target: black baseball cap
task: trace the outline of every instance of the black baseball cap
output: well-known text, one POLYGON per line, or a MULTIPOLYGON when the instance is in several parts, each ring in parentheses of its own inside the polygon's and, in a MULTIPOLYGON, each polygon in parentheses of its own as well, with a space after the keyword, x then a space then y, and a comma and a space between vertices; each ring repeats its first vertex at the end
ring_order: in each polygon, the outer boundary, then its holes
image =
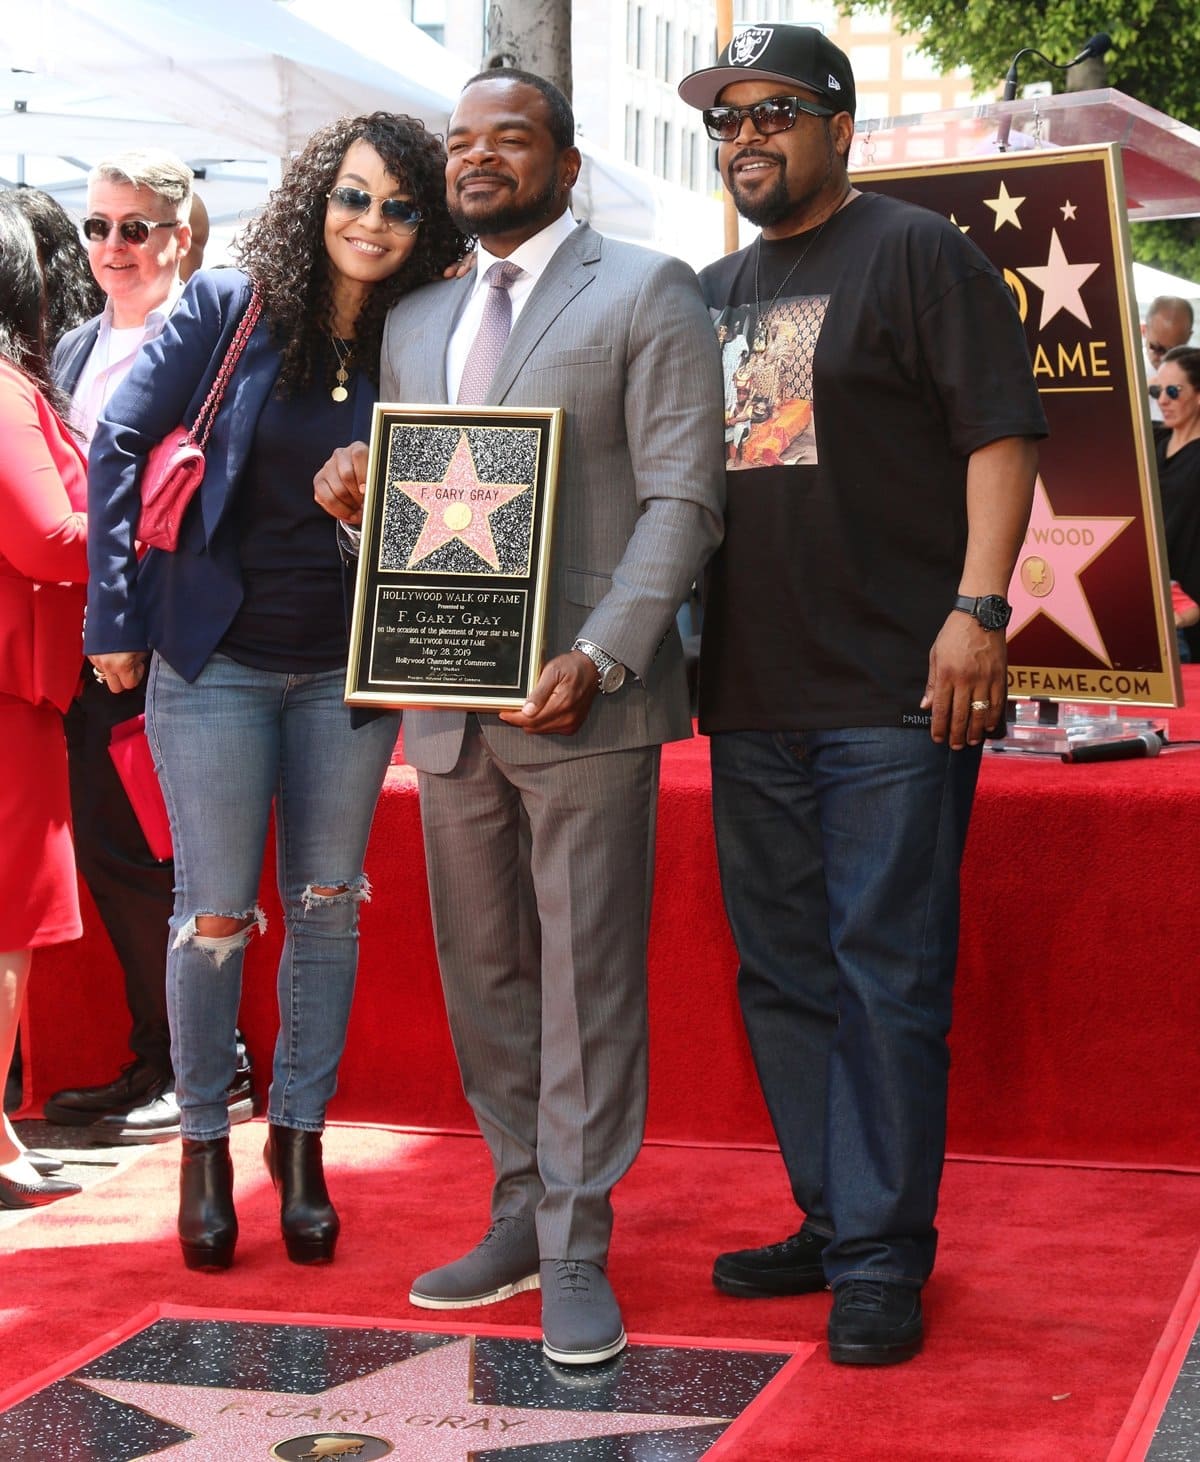
POLYGON ((855 84, 850 62, 846 54, 820 31, 812 27, 781 24, 757 24, 740 28, 718 57, 715 66, 693 72, 679 84, 678 93, 686 103, 701 110, 716 105, 721 91, 728 85, 750 79, 778 81, 801 86, 812 91, 837 112, 848 111, 853 117, 856 105, 855 84))

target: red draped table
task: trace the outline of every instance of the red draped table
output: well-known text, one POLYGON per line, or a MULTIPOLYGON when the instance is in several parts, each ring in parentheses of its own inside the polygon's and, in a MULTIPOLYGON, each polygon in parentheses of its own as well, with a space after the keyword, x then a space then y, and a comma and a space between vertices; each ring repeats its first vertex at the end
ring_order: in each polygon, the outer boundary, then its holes
MULTIPOLYGON (((1151 759, 1086 766, 1000 753, 985 755, 963 876, 963 923, 952 1047, 950 1146, 959 1153, 1190 1165, 1200 1164, 1200 968, 1195 877, 1200 858, 1200 750, 1180 746, 1151 759)), ((712 837, 706 743, 701 737, 664 752, 656 892, 650 946, 651 1138, 693 1142, 754 1143, 772 1140, 736 1007, 734 953, 721 906, 712 837)), ((374 900, 363 911, 359 983, 334 1118, 440 1128, 470 1128, 443 1013, 427 903, 414 772, 400 763, 390 771, 367 855, 374 900)), ((35 1104, 58 1086, 109 1079, 128 1057, 120 971, 93 908, 86 902, 84 940, 39 952, 34 966, 26 1025, 27 1091, 35 1104)), ((269 851, 262 896, 271 927, 248 951, 242 1019, 261 1085, 265 1086, 275 1028, 273 970, 282 932, 269 851)), ((1165 712, 1173 743, 1200 736, 1200 710, 1165 712)), ((1185 669, 1192 705, 1200 707, 1200 667, 1185 669)))

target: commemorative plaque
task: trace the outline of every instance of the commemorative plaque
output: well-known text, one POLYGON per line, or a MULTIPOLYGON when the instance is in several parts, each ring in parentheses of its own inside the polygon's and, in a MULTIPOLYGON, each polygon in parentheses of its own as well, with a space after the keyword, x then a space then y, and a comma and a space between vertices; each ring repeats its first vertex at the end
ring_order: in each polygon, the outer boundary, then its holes
POLYGON ((352 618, 346 700, 355 705, 450 708, 485 711, 521 708, 540 674, 562 409, 379 404, 374 408, 359 560, 352 618))

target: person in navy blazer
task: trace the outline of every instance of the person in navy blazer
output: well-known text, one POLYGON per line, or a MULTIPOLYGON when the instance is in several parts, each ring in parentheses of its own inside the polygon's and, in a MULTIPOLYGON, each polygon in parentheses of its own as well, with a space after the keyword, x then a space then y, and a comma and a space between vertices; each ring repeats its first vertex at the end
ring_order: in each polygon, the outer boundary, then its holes
POLYGON ((282 1237, 294 1263, 332 1260, 340 1225, 323 1176, 321 1135, 341 1056, 357 964, 358 906, 370 893, 362 863, 373 812, 396 738, 399 716, 383 714, 354 729, 342 695, 348 649, 337 526, 312 500, 313 471, 345 433, 366 433, 376 392, 384 315, 400 294, 440 273, 462 250, 444 203, 442 143, 413 118, 379 112, 319 129, 238 246, 243 269, 195 274, 159 338, 147 346, 100 420, 89 463, 90 581, 85 651, 115 694, 147 678, 147 729, 170 817, 178 877, 166 978, 183 1142, 178 1238, 188 1267, 219 1270, 232 1263, 237 1235, 226 1094, 235 1072, 235 1029, 245 945, 265 921, 256 899, 272 802, 286 933, 278 973, 280 1025, 268 1102, 267 1167, 280 1193, 282 1237), (184 518, 176 550, 137 552, 140 485, 147 454, 174 426, 193 422, 251 304, 252 291, 263 309, 231 376, 207 446, 205 477, 184 518))

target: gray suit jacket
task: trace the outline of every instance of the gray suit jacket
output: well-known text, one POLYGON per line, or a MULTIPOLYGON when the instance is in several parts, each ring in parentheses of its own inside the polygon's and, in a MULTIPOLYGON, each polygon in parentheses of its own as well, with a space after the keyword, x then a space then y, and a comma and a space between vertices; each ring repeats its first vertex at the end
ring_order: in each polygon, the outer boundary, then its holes
MULTIPOLYGON (((544 658, 567 651, 579 635, 598 644, 634 672, 619 693, 595 699, 587 719, 575 736, 533 735, 481 714, 483 733, 498 755, 517 765, 657 744, 691 735, 691 720, 675 614, 702 566, 721 540, 724 499, 723 395, 719 348, 694 273, 681 261, 610 240, 581 225, 558 249, 518 316, 492 384, 487 404, 565 408, 544 658)), ((398 302, 389 315, 383 343, 381 401, 400 403, 446 403, 445 364, 449 337, 474 283, 471 277, 429 285, 398 302)), ((465 721, 461 712, 408 711, 404 721, 406 759, 423 771, 448 772, 457 760, 465 721)))

